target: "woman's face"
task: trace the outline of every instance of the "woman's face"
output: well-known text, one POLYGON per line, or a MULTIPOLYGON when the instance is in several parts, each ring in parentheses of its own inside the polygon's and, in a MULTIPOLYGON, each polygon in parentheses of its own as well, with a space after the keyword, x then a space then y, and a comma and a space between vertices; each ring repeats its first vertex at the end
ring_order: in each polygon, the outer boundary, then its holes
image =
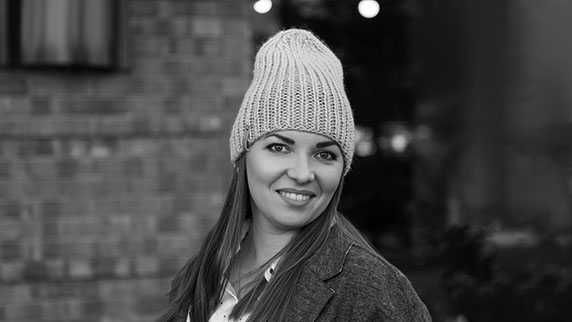
POLYGON ((343 156, 339 147, 333 140, 317 134, 297 131, 278 131, 263 137, 254 143, 246 154, 247 179, 252 201, 253 219, 265 231, 277 233, 298 230, 316 219, 327 207, 340 182, 344 167, 343 156))

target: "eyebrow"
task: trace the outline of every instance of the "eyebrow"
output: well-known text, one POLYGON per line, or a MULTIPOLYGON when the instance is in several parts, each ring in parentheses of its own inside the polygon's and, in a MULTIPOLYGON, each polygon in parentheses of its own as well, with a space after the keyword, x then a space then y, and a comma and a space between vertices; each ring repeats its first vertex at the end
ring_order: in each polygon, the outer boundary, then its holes
MULTIPOLYGON (((284 136, 279 134, 273 133, 271 134, 269 134, 268 137, 272 136, 276 137, 281 140, 289 144, 294 145, 295 143, 295 141, 290 138, 284 136)), ((322 148, 331 146, 337 144, 333 141, 329 140, 330 141, 326 141, 318 142, 316 145, 317 148, 322 148)))
POLYGON ((289 144, 294 145, 295 143, 295 141, 289 138, 275 133, 272 133, 268 135, 268 137, 272 136, 276 137, 281 140, 289 144))

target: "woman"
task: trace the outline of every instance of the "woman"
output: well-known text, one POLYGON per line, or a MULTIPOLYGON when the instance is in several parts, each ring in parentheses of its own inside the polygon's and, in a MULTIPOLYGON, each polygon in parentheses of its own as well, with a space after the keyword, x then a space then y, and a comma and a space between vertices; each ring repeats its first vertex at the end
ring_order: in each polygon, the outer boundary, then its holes
POLYGON ((230 140, 231 158, 235 166, 235 171, 221 215, 196 257, 191 259, 173 279, 169 307, 160 321, 431 321, 430 316, 405 276, 378 254, 361 235, 337 210, 345 175, 349 171, 353 155, 355 130, 352 112, 344 89, 341 63, 331 51, 311 33, 304 30, 293 29, 280 32, 268 40, 257 53, 252 83, 246 93, 233 127, 230 140))

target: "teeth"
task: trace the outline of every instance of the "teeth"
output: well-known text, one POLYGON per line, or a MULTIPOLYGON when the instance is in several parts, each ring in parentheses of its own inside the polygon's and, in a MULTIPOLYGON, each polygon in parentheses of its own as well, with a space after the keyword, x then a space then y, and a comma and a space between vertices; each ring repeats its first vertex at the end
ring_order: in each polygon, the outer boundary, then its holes
POLYGON ((291 193, 287 192, 280 192, 280 194, 289 199, 295 200, 298 201, 304 201, 310 199, 310 196, 308 195, 291 193))

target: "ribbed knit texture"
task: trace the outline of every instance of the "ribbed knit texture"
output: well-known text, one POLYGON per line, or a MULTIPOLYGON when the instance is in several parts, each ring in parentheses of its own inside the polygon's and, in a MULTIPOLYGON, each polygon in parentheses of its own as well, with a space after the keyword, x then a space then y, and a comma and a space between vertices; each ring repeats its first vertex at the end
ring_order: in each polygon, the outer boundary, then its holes
POLYGON ((344 176, 350 170, 355 141, 355 129, 352 111, 344 87, 342 64, 328 47, 309 31, 297 29, 290 29, 278 33, 263 44, 256 56, 252 83, 246 93, 234 123, 230 139, 231 160, 235 162, 245 150, 245 145, 249 146, 261 137, 269 133, 282 130, 295 130, 321 134, 337 142, 342 151, 345 163, 344 176))

